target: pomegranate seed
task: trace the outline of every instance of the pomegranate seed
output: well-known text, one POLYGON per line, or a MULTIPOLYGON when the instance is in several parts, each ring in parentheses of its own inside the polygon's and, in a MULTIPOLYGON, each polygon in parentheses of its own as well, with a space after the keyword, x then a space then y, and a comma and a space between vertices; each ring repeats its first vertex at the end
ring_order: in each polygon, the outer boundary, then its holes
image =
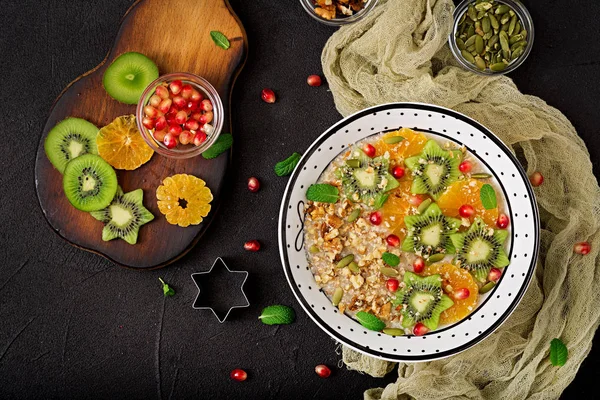
POLYGON ((319 377, 323 378, 327 378, 331 375, 331 371, 330 368, 325 365, 321 364, 315 367, 315 371, 319 377))
POLYGON ((470 161, 466 160, 459 164, 459 168, 460 172, 465 173, 467 173, 471 171, 472 169, 472 164, 470 161))
POLYGON ((376 150, 374 146, 370 144, 366 143, 368 144, 364 144, 362 148, 363 152, 369 157, 372 158, 375 156, 376 150))
POLYGON ((163 99, 156 95, 152 95, 149 100, 149 105, 156 108, 158 107, 162 100, 163 99))
POLYGON ((394 278, 391 278, 386 281, 386 286, 389 292, 395 292, 397 291, 399 286, 399 282, 398 280, 394 278))
POLYGON ((173 101, 172 99, 173 104, 176 108, 180 110, 187 106, 187 101, 180 95, 177 96, 173 97, 173 101))
POLYGON ((498 228, 503 229, 507 228, 509 224, 509 219, 507 215, 503 213, 501 213, 498 217, 496 224, 498 228))
POLYGON ((181 132, 178 138, 180 143, 183 145, 187 145, 187 144, 191 143, 194 138, 194 133, 193 135, 190 131, 186 130, 181 132))
POLYGON ((148 105, 144 107, 144 112, 147 117, 152 118, 156 118, 157 116, 157 109, 149 105, 148 105))
POLYGON ((529 177, 530 183, 533 185, 531 186, 537 187, 543 184, 544 180, 544 178, 542 174, 540 172, 536 171, 529 177))
POLYGON ((210 100, 206 99, 205 99, 201 101, 200 109, 208 112, 213 110, 213 106, 210 100))
POLYGON ((199 91, 194 89, 192 92, 190 99, 191 100, 195 102, 201 102, 204 98, 204 97, 199 91))
POLYGON ((255 177, 250 177, 248 180, 247 184, 248 188, 251 192, 256 192, 258 191, 260 187, 260 183, 258 179, 255 177))
POLYGON ((157 95, 162 99, 168 99, 170 96, 168 89, 164 86, 158 86, 155 91, 156 95, 157 95))
POLYGON ((167 132, 166 128, 165 130, 155 130, 153 133, 153 135, 156 141, 160 142, 164 142, 163 141, 167 133, 167 132))
POLYGON ((162 117, 157 118, 154 124, 154 128, 157 130, 162 130, 166 128, 167 124, 167 122, 165 116, 160 116, 162 117))
POLYGON ((586 242, 581 242, 574 245, 574 252, 578 254, 586 255, 591 251, 591 247, 590 243, 586 242))
POLYGON ((168 98, 169 99, 163 99, 159 105, 157 109, 166 114, 170 112, 172 104, 172 100, 168 98))
POLYGON ((143 117, 142 124, 148 129, 154 129, 155 125, 155 120, 147 117, 145 117, 144 119, 143 117))
POLYGON ((421 196, 419 195, 412 195, 411 197, 410 195, 408 202, 412 205, 416 207, 418 207, 424 200, 425 199, 421 196))
POLYGON ((188 119, 185 123, 185 128, 189 130, 194 130, 194 131, 199 129, 199 122, 193 119, 188 119))
POLYGON ((206 135, 210 135, 213 133, 214 129, 214 127, 210 124, 207 123, 202 126, 201 131, 205 133, 206 135))
POLYGON ((319 87, 322 83, 321 77, 318 75, 310 75, 309 77, 308 75, 307 81, 308 85, 314 87, 319 87))
POLYGON ((424 324, 419 322, 419 323, 416 324, 413 329, 413 334, 417 336, 422 336, 428 332, 429 330, 424 324))
POLYGON ((235 369, 231 371, 230 375, 231 379, 235 380, 239 382, 245 381, 247 378, 247 374, 244 370, 240 369, 235 369))
POLYGON ((191 118, 195 119, 196 121, 200 121, 201 118, 203 114, 200 112, 196 112, 191 115, 191 118))
POLYGON ((189 101, 186 105, 185 109, 190 113, 195 112, 200 110, 200 102, 198 101, 189 101))
POLYGON ((413 271, 416 273, 422 273, 425 267, 425 262, 423 258, 421 257, 417 257, 413 262, 413 271))
POLYGON ((199 122, 202 124, 209 123, 212 121, 214 116, 212 112, 211 111, 207 111, 209 112, 204 113, 202 117, 199 122))
POLYGON ((487 277, 489 281, 496 282, 499 280, 502 274, 502 272, 500 269, 496 268, 491 268, 489 274, 488 272, 488 277, 487 277))
POLYGON ((399 237, 393 234, 391 234, 385 238, 388 245, 392 247, 396 247, 400 244, 400 240, 399 237))
POLYGON ((175 117, 175 120, 177 124, 183 124, 186 122, 187 118, 187 114, 186 112, 182 110, 177 113, 175 117))
POLYGON ((181 80, 174 80, 169 84, 169 88, 172 94, 176 95, 180 93, 182 89, 182 85, 183 87, 181 80))
POLYGON ((394 178, 398 179, 402 178, 405 174, 405 169, 399 166, 395 166, 392 170, 392 174, 394 177, 394 178))
POLYGON ((193 90, 194 90, 192 86, 188 84, 184 85, 183 86, 181 92, 181 96, 185 99, 187 100, 191 98, 193 90))
POLYGON ((454 291, 453 296, 455 299, 460 300, 466 299, 470 296, 470 292, 469 289, 465 288, 461 288, 454 291))
POLYGON ((461 217, 465 218, 469 218, 475 214, 475 210, 473 206, 466 204, 464 205, 462 205, 459 209, 459 213, 461 217))
POLYGON ((270 89, 266 88, 262 90, 261 95, 262 100, 267 103, 273 103, 276 101, 276 97, 274 92, 270 89))
POLYGON ((247 241, 244 245, 244 249, 248 251, 256 252, 260 250, 260 243, 256 240, 250 240, 252 241, 247 241))
POLYGON ((170 133, 169 133, 167 134, 166 134, 163 140, 164 145, 169 149, 175 148, 177 145, 177 140, 176 136, 175 136, 170 133))
POLYGON ((174 136, 179 136, 179 135, 182 131, 182 129, 180 125, 176 124, 170 124, 168 128, 168 133, 174 136))
POLYGON ((193 142, 195 146, 199 146, 206 141, 207 137, 207 135, 203 132, 200 131, 195 134, 193 142))
POLYGON ((380 225, 382 221, 381 213, 377 211, 372 213, 371 213, 369 217, 370 222, 374 225, 380 225))

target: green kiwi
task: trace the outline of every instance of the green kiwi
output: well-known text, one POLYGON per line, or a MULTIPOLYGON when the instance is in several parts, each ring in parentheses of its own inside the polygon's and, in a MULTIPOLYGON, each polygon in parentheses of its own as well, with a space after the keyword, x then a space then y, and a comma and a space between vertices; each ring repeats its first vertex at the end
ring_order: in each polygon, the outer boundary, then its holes
POLYGON ((63 179, 63 188, 66 196, 72 205, 77 209, 88 212, 101 210, 109 205, 117 192, 117 177, 113 168, 99 156, 92 154, 85 154, 70 161, 65 168, 63 179))
POLYGON ((433 140, 429 140, 419 155, 411 157, 405 160, 405 165, 412 171, 414 178, 411 190, 413 194, 423 194, 427 193, 437 200, 445 190, 448 185, 457 180, 460 175, 458 168, 462 157, 461 152, 457 150, 453 151, 448 151, 444 150, 433 140))
POLYGON ((361 201, 370 206, 374 206, 376 204, 383 205, 385 193, 399 186, 398 182, 389 172, 389 161, 383 157, 370 158, 361 149, 353 149, 352 156, 343 166, 339 167, 336 173, 341 180, 344 191, 348 199, 355 202, 361 201))
POLYGON ((406 225, 408 234, 402 244, 402 250, 408 252, 414 252, 425 257, 440 253, 454 253, 454 247, 449 235, 454 234, 460 228, 461 220, 445 216, 437 204, 433 203, 420 215, 406 216, 404 220, 406 225))
POLYGON ((99 130, 95 125, 83 119, 70 117, 60 122, 49 131, 44 143, 44 149, 49 160, 54 166, 58 170, 63 173, 66 165, 69 161, 81 155, 89 153, 93 154, 97 154, 96 137, 99 130))
POLYGON ((393 302, 395 306, 401 306, 403 315, 402 326, 406 328, 410 327, 419 322, 423 323, 426 327, 432 330, 437 329, 441 313, 452 306, 455 303, 446 295, 442 292, 442 279, 440 275, 433 275, 425 277, 421 277, 412 272, 406 271, 403 281, 405 284, 404 288, 396 292, 396 297, 393 302))
POLYGON ((105 225, 102 232, 102 240, 109 241, 116 238, 121 238, 131 245, 137 242, 138 233, 141 226, 153 220, 154 216, 143 206, 143 189, 138 189, 125 194, 119 186, 116 194, 109 206, 99 211, 94 211, 89 213, 95 218, 103 222, 105 225))
POLYGON ((129 52, 123 54, 116 58, 106 70, 103 77, 103 85, 105 89, 111 97, 120 102, 127 104, 137 104, 143 92, 148 85, 159 77, 159 73, 158 68, 155 63, 143 54, 135 52, 129 52))
POLYGON ((508 231, 490 228, 478 217, 470 227, 468 231, 463 233, 450 235, 450 238, 456 250, 460 267, 470 271, 476 279, 481 282, 486 282, 490 269, 494 267, 499 268, 504 268, 509 264, 509 260, 503 246, 508 236, 508 231))

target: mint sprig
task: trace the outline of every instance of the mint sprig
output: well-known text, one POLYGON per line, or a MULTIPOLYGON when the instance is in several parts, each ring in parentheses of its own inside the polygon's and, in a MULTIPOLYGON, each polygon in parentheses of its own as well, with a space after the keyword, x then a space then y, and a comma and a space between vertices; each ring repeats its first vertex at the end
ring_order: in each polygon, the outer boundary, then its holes
POLYGON ((568 356, 568 350, 564 343, 560 339, 556 338, 551 341, 550 348, 550 360, 553 366, 562 366, 566 363, 568 356))
POLYGON ((283 305, 272 305, 264 308, 260 316, 258 317, 261 322, 267 325, 280 325, 291 324, 295 319, 295 314, 294 310, 290 307, 283 305))
POLYGON ((212 39, 215 43, 218 46, 226 50, 230 48, 230 43, 226 36, 222 33, 218 31, 212 31, 211 30, 210 35, 212 39))
POLYGON ((339 190, 337 187, 327 184, 313 184, 307 189, 306 196, 307 200, 318 202, 331 203, 336 203, 339 199, 339 190))
POLYGON ((233 140, 232 135, 228 133, 224 134, 221 134, 209 149, 208 149, 202 153, 203 158, 208 159, 213 159, 220 155, 226 151, 232 146, 233 140))
POLYGON ((386 324, 374 315, 363 311, 358 311, 355 316, 358 321, 361 325, 367 329, 374 331, 379 331, 383 330, 386 326, 386 324))
POLYGON ((385 251, 382 256, 383 261, 388 265, 392 267, 394 267, 398 266, 400 262, 400 258, 396 255, 392 253, 386 252, 385 251))
POLYGON ((159 278, 160 283, 161 282, 163 289, 163 293, 165 297, 167 296, 171 296, 175 295, 175 293, 174 289, 164 282, 162 278, 159 278))
POLYGON ((480 199, 485 209, 488 210, 493 209, 497 207, 497 203, 496 194, 494 188, 489 184, 484 184, 480 190, 480 199))
POLYGON ((277 163, 274 168, 275 172, 278 176, 286 176, 291 174, 298 163, 301 157, 300 153, 294 152, 293 154, 284 160, 277 163))

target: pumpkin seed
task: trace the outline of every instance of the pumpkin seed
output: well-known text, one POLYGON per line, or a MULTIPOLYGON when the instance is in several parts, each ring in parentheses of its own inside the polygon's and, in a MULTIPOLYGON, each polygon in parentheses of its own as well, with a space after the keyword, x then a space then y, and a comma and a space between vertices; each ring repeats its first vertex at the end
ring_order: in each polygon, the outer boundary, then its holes
POLYGON ((385 334, 392 336, 402 336, 404 335, 404 331, 403 329, 395 328, 385 328, 381 331, 385 334))
POLYGON ((354 273, 360 273, 360 268, 357 263, 353 261, 348 265, 348 269, 354 273))
POLYGON ((485 60, 478 56, 476 57, 475 58, 475 65, 482 71, 486 69, 486 65, 485 60))
POLYGON ((336 266, 337 268, 341 268, 345 267, 349 264, 354 260, 354 255, 352 254, 350 254, 346 256, 339 261, 336 266))
POLYGON ((509 44, 512 45, 517 42, 518 42, 525 39, 523 37, 521 34, 515 34, 509 38, 509 44))
POLYGON ((444 254, 438 253, 439 254, 435 254, 428 257, 426 261, 426 265, 430 265, 436 262, 443 260, 445 256, 444 254))
POLYGON ((491 175, 487 173, 473 173, 475 174, 471 174, 471 177, 475 179, 486 179, 491 178, 491 175))
POLYGON ((485 33, 485 36, 484 34, 483 38, 485 41, 489 40, 493 35, 494 33, 491 29, 489 32, 485 33))
POLYGON ((520 21, 517 21, 515 27, 513 34, 518 34, 521 30, 521 25, 520 21))
POLYGON ((514 11, 512 10, 510 10, 509 13, 511 17, 516 15, 514 11))
POLYGON ((505 70, 507 65, 503 62, 497 62, 493 64, 488 67, 493 71, 497 72, 505 70))
POLYGON ((496 8, 495 13, 497 15, 501 15, 509 12, 510 11, 510 7, 504 4, 501 4, 496 8))
POLYGON ((500 28, 500 24, 499 24, 498 20, 495 15, 490 13, 488 16, 489 19, 492 27, 495 29, 499 29, 500 28))
POLYGON ((527 31, 524 29, 522 29, 520 33, 520 35, 524 36, 523 37, 523 39, 526 39, 527 37, 527 31))
POLYGON ((504 25, 505 24, 509 24, 511 17, 509 13, 507 13, 503 15, 500 20, 500 23, 504 25))
POLYGON ((420 214, 422 214, 429 206, 432 202, 432 200, 430 199, 425 199, 418 207, 417 212, 420 214))
POLYGON ((475 50, 475 46, 474 44, 466 48, 466 51, 470 53, 473 53, 475 50))
POLYGON ((309 249, 310 253, 318 253, 320 250, 318 246, 314 245, 312 245, 309 249))
POLYGON ((380 270, 380 271, 384 276, 393 277, 398 276, 399 272, 395 269, 390 267, 382 267, 380 270))
POLYGON ((477 36, 475 33, 474 35, 470 36, 465 43, 465 46, 468 47, 474 44, 477 36))
POLYGON ((460 25, 458 26, 463 25, 464 21, 465 23, 466 17, 466 13, 462 15, 460 19, 458 25, 460 25))
POLYGON ((477 19, 480 20, 485 16, 486 12, 482 10, 477 13, 477 19))
POLYGON ((392 136, 390 137, 386 137, 383 141, 387 144, 394 144, 402 142, 405 138, 401 136, 392 136))
POLYGON ((500 29, 502 31, 507 31, 509 26, 509 23, 506 23, 502 24, 502 25, 500 29))
POLYGON ((478 11, 486 11, 492 8, 493 6, 490 2, 484 1, 475 5, 475 9, 478 11))
POLYGON ((491 48, 492 47, 497 43, 499 39, 499 35, 495 34, 490 38, 488 42, 488 46, 491 48))
POLYGON ((350 159, 346 160, 346 165, 352 168, 356 168, 360 167, 360 160, 356 159, 350 159))
POLYGON ((475 50, 477 53, 478 54, 482 54, 484 50, 484 42, 482 37, 481 36, 477 36, 475 40, 475 50))
POLYGON ((477 19, 477 13, 476 8, 470 5, 468 8, 467 13, 469 17, 472 21, 476 21, 477 19))
POLYGON ((510 49, 509 42, 508 34, 504 31, 501 31, 499 35, 499 39, 501 46, 503 50, 508 50, 510 49))
POLYGON ((338 306, 338 305, 341 301, 344 293, 342 288, 338 287, 337 287, 334 292, 333 296, 332 297, 332 303, 334 306, 338 306))
POLYGON ((517 58, 522 55, 524 51, 524 47, 518 47, 512 54, 511 59, 513 60, 517 58))
POLYGON ((470 37, 475 34, 475 27, 472 25, 470 25, 467 31, 467 37, 470 37))
POLYGON ((462 50, 461 53, 464 58, 468 61, 472 63, 474 63, 474 58, 472 54, 465 50, 462 50))
POLYGON ((348 222, 353 222, 358 219, 359 215, 360 217, 361 209, 359 208, 355 208, 350 214, 347 219, 348 222))
POLYGON ((479 289, 479 293, 482 294, 489 292, 495 285, 495 283, 490 281, 484 285, 479 289))
POLYGON ((515 51, 517 48, 521 47, 525 47, 527 44, 527 42, 523 40, 518 42, 517 42, 513 44, 510 48, 511 51, 515 51))
POLYGON ((515 15, 511 18, 508 30, 508 34, 511 35, 513 35, 513 31, 514 32, 517 20, 517 16, 515 15))
POLYGON ((511 53, 510 49, 508 50, 502 50, 503 60, 506 63, 508 63, 508 59, 509 61, 511 57, 511 53))
POLYGON ((490 32, 491 28, 491 23, 489 17, 484 17, 482 20, 482 28, 485 33, 486 33, 490 32))
POLYGON ((464 50, 466 47, 465 43, 462 39, 458 38, 456 40, 457 47, 461 50, 464 50))

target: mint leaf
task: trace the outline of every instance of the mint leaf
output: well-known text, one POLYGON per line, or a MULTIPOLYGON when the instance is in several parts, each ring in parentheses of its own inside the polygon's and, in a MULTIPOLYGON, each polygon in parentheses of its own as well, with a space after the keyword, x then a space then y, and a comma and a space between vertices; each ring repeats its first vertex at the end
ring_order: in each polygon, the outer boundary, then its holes
POLYGON ((307 189, 306 196, 307 200, 316 201, 314 202, 336 203, 339 199, 339 190, 337 187, 327 184, 313 184, 307 189))
POLYGON ((355 316, 358 321, 361 325, 367 329, 374 331, 379 331, 383 330, 386 326, 386 324, 374 315, 363 311, 358 311, 355 316))
POLYGON ((380 209, 385 203, 389 197, 389 194, 385 194, 383 195, 376 198, 373 208, 376 210, 380 209))
POLYGON ((165 297, 168 296, 173 296, 175 293, 174 289, 170 287, 167 283, 164 282, 162 278, 159 278, 159 280, 162 284, 163 288, 163 293, 165 297))
POLYGON ((222 33, 218 31, 212 31, 211 30, 210 35, 212 39, 215 43, 218 46, 226 50, 230 48, 230 43, 226 36, 222 33))
POLYGON ((295 319, 295 313, 293 309, 287 306, 281 305, 272 305, 264 308, 259 318, 264 324, 269 325, 283 325, 292 323, 295 319))
POLYGON ((394 267, 398 266, 400 262, 400 258, 396 255, 392 253, 386 252, 385 251, 382 256, 383 261, 388 265, 394 267))
POLYGON ((294 152, 291 156, 284 160, 277 163, 274 168, 275 172, 278 176, 285 176, 291 174, 298 163, 301 157, 300 153, 294 152))
POLYGON ((496 194, 494 188, 489 184, 484 184, 480 190, 480 199, 484 208, 488 210, 493 209, 497 207, 497 203, 496 194))
POLYGON ((231 147, 233 142, 232 134, 225 133, 227 134, 221 134, 211 147, 202 153, 203 158, 208 159, 213 159, 223 153, 231 147))
POLYGON ((551 341, 550 348, 550 360, 553 366, 562 366, 566 363, 568 356, 568 350, 564 343, 560 339, 556 338, 551 341))

